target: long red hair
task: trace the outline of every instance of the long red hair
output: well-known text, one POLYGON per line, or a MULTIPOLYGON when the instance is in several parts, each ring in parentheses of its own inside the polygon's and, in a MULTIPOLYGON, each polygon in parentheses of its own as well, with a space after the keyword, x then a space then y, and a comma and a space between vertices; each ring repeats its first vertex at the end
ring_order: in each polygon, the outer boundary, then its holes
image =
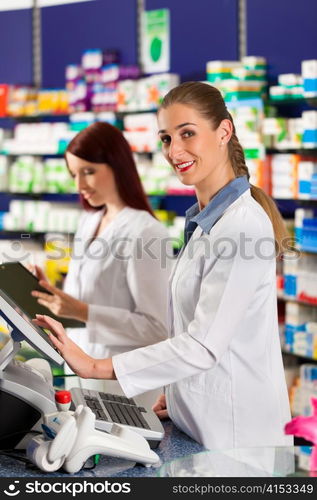
MULTIPOLYGON (((141 210, 146 210, 154 217, 154 214, 143 188, 130 147, 122 133, 119 129, 107 123, 101 122, 97 122, 92 124, 77 134, 68 145, 66 151, 84 160, 94 163, 102 163, 106 164, 112 169, 120 198, 129 207, 141 210)), ((80 197, 83 207, 87 210, 94 210, 83 197, 80 197)))

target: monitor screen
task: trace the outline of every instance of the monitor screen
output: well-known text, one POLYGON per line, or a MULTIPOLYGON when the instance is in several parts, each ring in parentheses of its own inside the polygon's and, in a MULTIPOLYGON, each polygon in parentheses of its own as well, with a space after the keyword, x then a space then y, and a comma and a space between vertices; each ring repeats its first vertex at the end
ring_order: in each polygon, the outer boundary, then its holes
POLYGON ((66 327, 72 328, 85 327, 85 323, 69 318, 61 318, 54 315, 49 309, 38 303, 37 298, 32 296, 31 293, 34 290, 38 290, 50 294, 47 290, 43 288, 39 285, 39 280, 23 265, 19 262, 5 262, 0 264, 0 288, 24 311, 32 318, 37 314, 48 315, 62 323, 65 329, 66 327))
POLYGON ((33 348, 60 365, 65 362, 51 342, 45 330, 34 324, 31 317, 16 304, 4 291, 0 289, 0 313, 13 329, 16 328, 24 340, 30 344, 33 348))

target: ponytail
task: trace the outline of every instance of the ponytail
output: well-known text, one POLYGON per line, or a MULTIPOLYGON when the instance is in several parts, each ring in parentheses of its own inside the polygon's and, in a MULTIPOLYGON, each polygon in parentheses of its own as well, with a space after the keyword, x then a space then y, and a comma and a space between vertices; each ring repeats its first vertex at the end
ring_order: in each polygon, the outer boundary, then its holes
POLYGON ((260 188, 251 184, 251 194, 254 199, 260 204, 265 211, 269 217, 273 226, 274 234, 275 238, 277 255, 280 256, 284 251, 289 250, 288 242, 289 242, 290 235, 287 229, 284 221, 277 207, 275 202, 260 188))
MULTIPOLYGON (((287 229, 284 221, 274 201, 260 188, 251 184, 251 195, 262 207, 270 219, 273 227, 277 250, 277 255, 284 251, 283 250, 287 248, 287 242, 290 236, 287 229)), ((230 113, 228 113, 228 116, 233 125, 233 132, 230 140, 228 144, 229 157, 236 177, 244 176, 246 175, 249 181, 250 175, 245 161, 245 157, 243 149, 236 135, 235 127, 230 113)))

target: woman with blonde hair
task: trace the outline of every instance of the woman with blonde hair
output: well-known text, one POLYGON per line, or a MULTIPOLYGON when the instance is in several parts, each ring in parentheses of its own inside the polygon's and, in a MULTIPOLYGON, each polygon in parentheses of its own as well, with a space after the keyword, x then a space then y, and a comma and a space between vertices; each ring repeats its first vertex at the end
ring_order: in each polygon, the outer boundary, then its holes
POLYGON ((164 384, 166 393, 160 397, 153 409, 163 418, 168 415, 181 430, 208 448, 225 448, 284 445, 293 441, 283 433, 283 427, 290 418, 288 396, 284 375, 278 329, 276 291, 276 254, 275 241, 281 242, 286 232, 282 219, 272 200, 259 189, 249 184, 249 176, 242 148, 237 138, 233 122, 219 91, 208 84, 197 82, 187 82, 171 90, 165 97, 158 113, 159 133, 164 155, 182 182, 195 187, 197 203, 186 212, 185 244, 174 267, 170 283, 170 305, 169 340, 102 360, 93 360, 80 351, 66 336, 61 325, 42 315, 36 321, 39 325, 52 328, 51 340, 75 371, 85 377, 117 379, 126 395, 131 397, 164 384))

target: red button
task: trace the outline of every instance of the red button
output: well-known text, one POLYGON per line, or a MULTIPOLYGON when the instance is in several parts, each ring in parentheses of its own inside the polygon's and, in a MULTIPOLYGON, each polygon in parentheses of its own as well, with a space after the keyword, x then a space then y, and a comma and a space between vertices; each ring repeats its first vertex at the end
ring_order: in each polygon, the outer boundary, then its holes
POLYGON ((56 391, 55 396, 55 400, 57 403, 64 404, 71 402, 71 395, 70 391, 66 391, 56 391))

